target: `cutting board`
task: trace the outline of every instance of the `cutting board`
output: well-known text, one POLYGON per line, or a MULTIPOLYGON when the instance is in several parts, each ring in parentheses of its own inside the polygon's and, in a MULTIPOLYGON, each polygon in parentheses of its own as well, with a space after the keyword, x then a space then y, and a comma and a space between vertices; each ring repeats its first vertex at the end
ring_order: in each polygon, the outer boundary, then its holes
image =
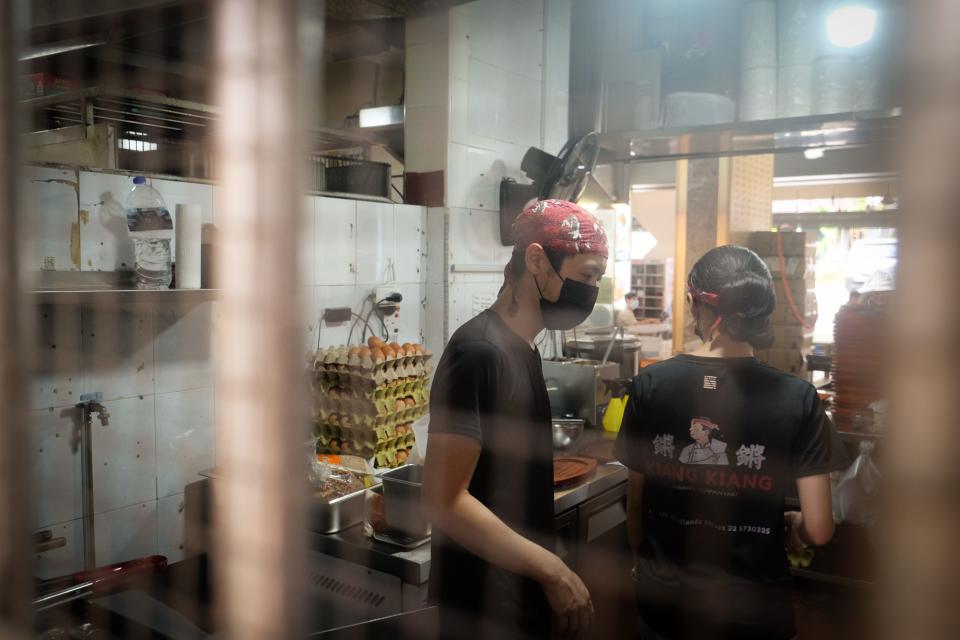
POLYGON ((597 460, 592 458, 574 457, 554 457, 554 486, 566 486, 574 484, 589 476, 596 470, 597 464, 597 460))

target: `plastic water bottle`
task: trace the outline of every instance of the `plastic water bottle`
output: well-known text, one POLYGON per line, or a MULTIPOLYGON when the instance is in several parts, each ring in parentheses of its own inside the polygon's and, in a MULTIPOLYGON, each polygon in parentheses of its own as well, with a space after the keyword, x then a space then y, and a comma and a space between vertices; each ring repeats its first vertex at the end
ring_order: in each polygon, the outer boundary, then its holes
POLYGON ((137 289, 168 289, 172 281, 170 243, 173 236, 173 225, 171 216, 162 197, 157 190, 147 184, 144 176, 138 176, 133 179, 134 186, 126 199, 126 211, 128 230, 133 241, 135 257, 134 266, 134 282, 137 289))

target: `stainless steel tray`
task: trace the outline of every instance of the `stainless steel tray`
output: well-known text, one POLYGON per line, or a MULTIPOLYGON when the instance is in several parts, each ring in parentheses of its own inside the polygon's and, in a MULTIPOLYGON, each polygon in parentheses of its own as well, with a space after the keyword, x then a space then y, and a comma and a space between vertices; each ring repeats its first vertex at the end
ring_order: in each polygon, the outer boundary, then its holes
POLYGON ((310 530, 326 534, 338 532, 363 522, 364 518, 364 506, 365 494, 369 488, 365 488, 329 501, 311 497, 308 517, 310 530))

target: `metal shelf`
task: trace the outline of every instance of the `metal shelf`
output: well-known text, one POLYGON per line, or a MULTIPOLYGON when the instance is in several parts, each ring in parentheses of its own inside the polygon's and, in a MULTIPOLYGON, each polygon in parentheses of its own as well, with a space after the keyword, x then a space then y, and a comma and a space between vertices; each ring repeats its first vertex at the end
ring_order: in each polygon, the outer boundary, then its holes
POLYGON ((30 293, 33 304, 45 305, 95 304, 93 305, 136 303, 186 304, 196 304, 220 299, 221 289, 177 289, 155 290, 119 289, 79 289, 77 290, 35 290, 30 293))

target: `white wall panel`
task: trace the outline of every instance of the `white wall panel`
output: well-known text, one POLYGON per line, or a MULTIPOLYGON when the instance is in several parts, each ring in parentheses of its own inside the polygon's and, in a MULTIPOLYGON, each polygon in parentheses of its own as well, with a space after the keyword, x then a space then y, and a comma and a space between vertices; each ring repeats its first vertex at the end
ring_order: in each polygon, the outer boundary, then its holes
POLYGON ((77 172, 37 167, 28 167, 25 172, 29 180, 28 199, 29 220, 32 225, 32 250, 29 268, 33 270, 57 270, 62 271, 79 270, 81 265, 73 263, 71 253, 71 234, 75 225, 79 234, 78 181, 77 172))
POLYGON ((157 487, 155 396, 147 396, 104 402, 110 414, 109 425, 103 427, 95 417, 92 427, 92 451, 95 512, 99 514, 156 499, 157 487))
POLYGON ((32 523, 35 529, 76 519, 82 515, 80 453, 76 448, 75 430, 78 425, 80 411, 72 407, 32 411, 30 418, 32 477, 31 489, 32 523))
POLYGON ((156 335, 156 392, 160 393, 212 386, 214 376, 212 345, 212 310, 215 303, 207 302, 193 306, 165 305, 156 307, 154 319, 156 335))
POLYGON ((154 394, 154 351, 153 306, 138 303, 103 307, 83 305, 82 312, 83 387, 85 392, 102 392, 105 400, 154 394))
POLYGON ((112 564, 155 554, 157 550, 157 500, 143 503, 97 515, 95 519, 97 565, 112 564))
POLYGON ((57 305, 43 305, 32 308, 35 318, 33 371, 30 380, 30 405, 32 409, 71 406, 78 402, 82 389, 82 377, 81 314, 79 306, 57 305))
POLYGON ((126 198, 133 187, 132 176, 87 172, 80 172, 79 179, 81 269, 85 271, 105 271, 132 270, 134 263, 133 243, 128 233, 125 210, 126 198))
POLYGON ((396 229, 394 208, 393 204, 357 201, 357 283, 361 285, 375 285, 395 280, 396 266, 396 229))
POLYGON ((353 200, 325 197, 319 197, 316 204, 315 255, 316 270, 314 284, 319 285, 356 285, 356 244, 357 202, 353 200))
POLYGON ((426 207, 411 205, 395 205, 396 281, 403 284, 420 283, 425 281, 426 260, 425 256, 426 222, 426 207))
POLYGON ((83 570, 83 548, 84 550, 82 520, 77 519, 71 521, 43 527, 42 530, 49 530, 54 538, 64 537, 66 546, 37 554, 33 565, 34 575, 40 579, 48 579, 71 574, 83 570))
POLYGON ((214 412, 214 392, 212 388, 207 388, 156 395, 157 495, 161 498, 184 491, 186 484, 200 479, 199 473, 214 466, 215 461, 214 412))
POLYGON ((158 542, 158 554, 166 556, 169 563, 177 562, 183 559, 184 555, 185 523, 185 497, 183 493, 162 497, 158 502, 157 532, 158 542))

